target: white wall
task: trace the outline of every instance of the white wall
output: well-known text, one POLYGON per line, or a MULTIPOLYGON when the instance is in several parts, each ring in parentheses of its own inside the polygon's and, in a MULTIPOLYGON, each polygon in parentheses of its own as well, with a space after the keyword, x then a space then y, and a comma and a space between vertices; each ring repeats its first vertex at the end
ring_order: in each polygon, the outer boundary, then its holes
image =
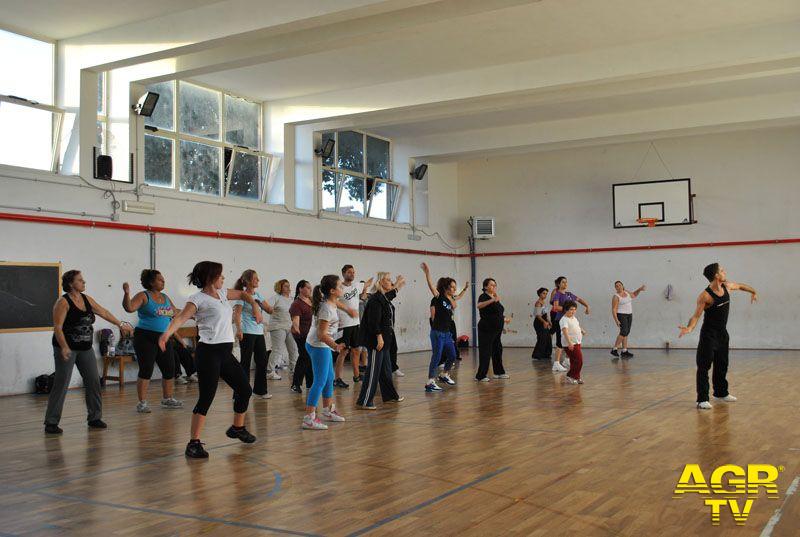
MULTIPOLYGON (((657 147, 675 178, 692 177, 697 225, 613 230, 612 221, 611 183, 670 178, 652 151, 637 177, 632 177, 647 151, 648 143, 633 143, 460 161, 458 167, 460 215, 496 216, 498 237, 478 243, 478 252, 772 239, 800 236, 798 170, 800 166, 800 127, 656 140, 657 147)), ((707 285, 701 273, 706 264, 717 261, 728 269, 729 278, 754 285, 760 293, 760 303, 751 307, 746 295, 734 297, 729 326, 732 346, 746 348, 800 348, 797 302, 800 297, 800 278, 796 269, 800 259, 800 244, 580 254, 478 258, 478 277, 495 276, 507 313, 515 313, 511 332, 504 339, 507 345, 530 345, 533 341, 530 312, 537 287, 552 287, 555 276, 568 276, 571 289, 589 302, 593 309, 591 316, 579 315, 589 334, 585 346, 608 346, 616 332, 609 312, 614 280, 621 279, 630 289, 646 283, 649 289, 636 302, 631 345, 656 347, 696 345, 697 333, 683 340, 677 340, 677 325, 688 321, 699 292, 707 285), (667 302, 662 294, 669 283, 676 290, 674 299, 667 302)), ((461 274, 468 274, 468 260, 461 260, 461 274)), ((467 319, 461 318, 461 331, 468 331, 467 319)))
MULTIPOLYGON (((418 266, 425 256, 213 239, 158 234, 156 260, 167 281, 167 291, 179 306, 193 290, 184 281, 195 262, 204 259, 218 260, 224 264, 229 285, 245 268, 256 268, 260 273, 264 294, 270 293, 273 281, 286 277, 294 283, 300 278, 316 281, 325 273, 337 273, 344 263, 356 265, 359 280, 382 270, 405 275, 410 283, 398 299, 397 331, 401 352, 429 348, 428 329, 425 314, 430 299, 418 266)), ((88 284, 87 292, 121 318, 134 321, 136 316, 124 314, 120 306, 122 281, 128 281, 138 290, 138 273, 149 266, 149 237, 146 233, 0 221, 0 232, 5 239, 2 254, 3 260, 37 262, 61 261, 63 270, 82 269, 88 284)), ((420 242, 408 241, 409 227, 338 221, 290 214, 274 208, 247 209, 243 207, 220 205, 218 198, 194 197, 194 201, 144 195, 142 200, 156 202, 157 213, 153 216, 122 213, 121 222, 228 232, 439 251, 446 250, 438 239, 425 237, 420 242)), ((77 179, 44 174, 13 174, 0 170, 0 187, 3 193, 3 204, 110 215, 110 203, 102 198, 102 193, 80 185, 77 179), (31 178, 43 179, 50 182, 34 182, 31 178)), ((0 394, 31 392, 33 377, 53 370, 50 332, 0 334, 0 394)), ((441 208, 431 227, 451 243, 455 243, 456 203, 441 208)), ((456 164, 431 166, 431 176, 440 175, 438 195, 456 192, 456 164)), ((427 259, 435 273, 456 274, 457 262, 454 258, 432 257, 427 259)), ((109 326, 106 322, 98 319, 95 330, 109 326)), ((134 380, 137 370, 133 366, 128 377, 134 380)), ((81 384, 77 372, 73 377, 73 385, 81 384)), ((117 194, 120 199, 130 198, 130 194, 117 194)))

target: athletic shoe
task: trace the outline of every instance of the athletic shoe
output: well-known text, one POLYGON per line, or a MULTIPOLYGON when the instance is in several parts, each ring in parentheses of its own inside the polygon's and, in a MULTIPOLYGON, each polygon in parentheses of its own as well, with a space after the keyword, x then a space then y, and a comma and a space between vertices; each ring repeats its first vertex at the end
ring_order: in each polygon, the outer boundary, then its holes
POLYGON ((182 376, 179 376, 174 379, 176 384, 185 385, 189 382, 186 377, 182 376))
POLYGON ((438 380, 446 384, 451 385, 456 385, 456 383, 449 375, 445 374, 444 375, 440 375, 438 376, 438 380))
POLYGON ((558 362, 554 362, 553 364, 552 371, 555 372, 567 372, 568 368, 565 367, 558 362))
POLYGON ((363 380, 363 376, 362 375, 358 375, 353 377, 353 383, 357 383, 362 381, 363 380))
POLYGON ((440 369, 444 369, 445 365, 446 364, 442 363, 438 365, 439 370, 440 369))
POLYGON ((266 393, 265 394, 257 395, 258 398, 265 400, 270 399, 272 398, 272 394, 266 393))
POLYGON ((401 396, 396 399, 391 399, 383 402, 386 403, 399 403, 405 400, 404 396, 401 396))
POLYGON ((737 398, 734 396, 729 394, 729 395, 726 396, 721 398, 715 396, 715 399, 718 399, 727 402, 733 402, 737 401, 737 398))
POLYGON ((568 376, 565 376, 565 383, 568 384, 579 384, 579 381, 568 376))
POLYGON ((136 407, 136 411, 139 413, 151 413, 151 410, 147 402, 148 401, 139 401, 136 407))
POLYGON ((347 389, 349 388, 349 384, 345 383, 341 378, 334 379, 333 386, 336 387, 347 389))
POLYGON ((631 358, 635 355, 634 354, 626 350, 621 353, 621 357, 626 358, 631 358))
POLYGON ((203 447, 204 444, 198 441, 190 441, 187 445, 185 452, 186 457, 200 459, 205 459, 209 457, 208 453, 203 447))
POLYGON ((700 409, 710 409, 713 407, 712 406, 708 401, 704 401, 702 402, 698 402, 697 404, 697 408, 700 409))
POLYGON ((45 425, 45 433, 48 434, 62 434, 63 430, 57 425, 53 424, 49 424, 45 425))
POLYGON ((495 379, 509 379, 510 377, 509 375, 504 373, 505 374, 495 375, 492 377, 495 379))
POLYGON ((439 387, 435 382, 436 381, 432 381, 427 384, 426 383, 425 390, 427 392, 432 392, 443 391, 443 388, 439 387))
POLYGON ((618 353, 617 349, 612 349, 610 352, 611 355, 618 357, 620 356, 619 351, 618 353))
POLYGON ((490 378, 488 377, 484 377, 480 379, 476 378, 475 380, 478 382, 490 382, 490 378))
POLYGON ((577 379, 577 383, 580 384, 584 384, 584 380, 582 379, 577 379))
POLYGON ((339 414, 335 407, 335 405, 331 405, 330 409, 324 408, 322 412, 322 416, 325 421, 334 422, 346 422, 345 418, 339 414))
POLYGON ((362 405, 357 403, 356 407, 362 410, 377 410, 377 407, 373 404, 366 404, 362 405))
POLYGON ((178 409, 183 407, 183 402, 175 399, 174 396, 166 399, 162 399, 160 405, 162 408, 173 409, 178 409))
POLYGON ((99 419, 95 419, 97 420, 92 420, 88 422, 88 426, 91 428, 100 429, 105 429, 107 428, 107 424, 101 420, 99 419))
POLYGON ((273 371, 273 372, 268 373, 267 378, 269 380, 281 380, 282 378, 278 373, 273 371))
POLYGON ((406 375, 399 369, 397 369, 393 374, 398 377, 403 377, 406 375))
POLYGON ((194 373, 186 378, 190 382, 198 382, 198 378, 196 373, 194 373))
POLYGON ((302 389, 301 387, 296 385, 292 385, 290 388, 290 390, 296 393, 301 394, 302 394, 302 389))
POLYGON ((328 426, 322 423, 319 419, 312 415, 305 415, 303 419, 302 426, 303 429, 314 430, 327 430, 328 426))
POLYGON ((252 434, 244 427, 238 428, 231 426, 226 432, 226 436, 233 439, 238 439, 245 443, 253 443, 256 441, 256 437, 252 434))

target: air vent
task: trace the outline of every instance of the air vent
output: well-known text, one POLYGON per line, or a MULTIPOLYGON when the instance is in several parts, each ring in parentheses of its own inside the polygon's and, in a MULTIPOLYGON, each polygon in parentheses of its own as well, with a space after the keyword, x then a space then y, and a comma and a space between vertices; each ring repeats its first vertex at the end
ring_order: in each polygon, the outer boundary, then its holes
POLYGON ((477 239, 487 239, 495 236, 495 220, 491 217, 472 217, 472 221, 473 237, 477 239))

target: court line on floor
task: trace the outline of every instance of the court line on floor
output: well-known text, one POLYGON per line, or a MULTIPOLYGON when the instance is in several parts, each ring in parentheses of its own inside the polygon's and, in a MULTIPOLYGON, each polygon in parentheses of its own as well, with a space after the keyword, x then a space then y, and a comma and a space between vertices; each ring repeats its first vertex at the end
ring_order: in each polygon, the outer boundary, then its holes
POLYGON ((227 519, 198 515, 187 514, 151 508, 141 507, 104 501, 88 499, 81 497, 42 491, 36 491, 28 489, 19 489, 15 492, 33 494, 59 500, 70 501, 84 504, 139 512, 214 523, 237 527, 267 531, 283 534, 307 537, 321 537, 317 534, 309 533, 286 529, 273 527, 227 519))
POLYGON ((670 400, 686 392, 685 389, 671 395, 656 401, 637 410, 599 426, 589 431, 585 434, 592 434, 603 431, 616 425, 652 408, 670 400))
POLYGON ((794 479, 786 491, 784 500, 780 506, 775 511, 773 515, 767 523, 760 535, 760 537, 770 537, 773 531, 779 522, 783 514, 783 510, 791 497, 797 490, 800 483, 800 475, 797 475, 794 479))
POLYGON ((439 502, 455 494, 472 487, 477 484, 485 481, 511 469, 511 467, 507 466, 494 471, 479 477, 465 484, 461 485, 442 494, 411 507, 394 515, 389 516, 365 527, 348 534, 348 537, 356 537, 372 531, 392 522, 439 502))

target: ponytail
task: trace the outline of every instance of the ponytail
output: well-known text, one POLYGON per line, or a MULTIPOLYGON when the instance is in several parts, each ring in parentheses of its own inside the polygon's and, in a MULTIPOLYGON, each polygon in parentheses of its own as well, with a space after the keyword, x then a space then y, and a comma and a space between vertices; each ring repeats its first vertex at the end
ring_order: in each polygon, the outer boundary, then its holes
POLYGON ((320 284, 314 287, 312 297, 312 311, 314 315, 318 314, 322 302, 328 299, 332 290, 336 289, 340 279, 340 277, 336 275, 326 275, 321 279, 320 284))
POLYGON ((246 269, 242 274, 235 282, 234 289, 242 291, 246 287, 249 289, 254 275, 256 274, 256 271, 252 269, 246 269))
POLYGON ((317 315, 321 304, 325 299, 322 293, 320 285, 316 285, 313 289, 312 298, 312 311, 314 315, 317 315))

